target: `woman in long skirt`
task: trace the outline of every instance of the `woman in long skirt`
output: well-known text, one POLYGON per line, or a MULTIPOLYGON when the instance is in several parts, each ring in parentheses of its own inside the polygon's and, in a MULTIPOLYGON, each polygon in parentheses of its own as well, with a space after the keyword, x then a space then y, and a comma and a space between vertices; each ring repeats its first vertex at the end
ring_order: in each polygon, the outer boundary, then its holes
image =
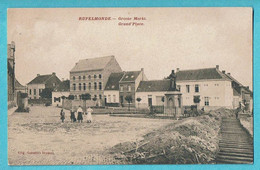
POLYGON ((92 114, 93 110, 89 107, 88 106, 87 113, 87 123, 91 123, 92 121, 92 114))
POLYGON ((70 115, 71 122, 75 122, 76 120, 75 113, 72 109, 70 110, 71 116, 70 115))
POLYGON ((63 124, 64 122, 65 117, 65 113, 62 108, 60 114, 60 118, 62 121, 63 124))
POLYGON ((80 105, 77 111, 77 117, 78 123, 81 122, 82 124, 83 118, 83 114, 82 116, 83 112, 83 110, 80 105))

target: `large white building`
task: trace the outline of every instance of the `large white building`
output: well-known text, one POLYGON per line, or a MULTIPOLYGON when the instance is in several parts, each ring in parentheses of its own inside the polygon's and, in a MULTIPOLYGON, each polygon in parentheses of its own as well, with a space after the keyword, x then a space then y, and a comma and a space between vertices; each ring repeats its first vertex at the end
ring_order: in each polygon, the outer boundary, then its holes
MULTIPOLYGON (((225 71, 220 71, 218 65, 214 68, 210 68, 191 70, 183 70, 177 69, 176 76, 176 80, 177 88, 181 94, 180 104, 183 106, 187 106, 196 105, 201 108, 210 109, 222 107, 231 108, 236 108, 240 105, 238 104, 244 102, 248 107, 252 107, 252 93, 249 88, 244 86, 234 79, 230 74, 231 73, 226 74, 225 71), (195 103, 195 98, 199 99, 199 103, 195 103)), ((146 81, 142 81, 137 89, 136 98, 141 98, 140 105, 145 107, 151 105, 163 105, 161 98, 166 94, 170 86, 170 79, 166 80, 146 81)))

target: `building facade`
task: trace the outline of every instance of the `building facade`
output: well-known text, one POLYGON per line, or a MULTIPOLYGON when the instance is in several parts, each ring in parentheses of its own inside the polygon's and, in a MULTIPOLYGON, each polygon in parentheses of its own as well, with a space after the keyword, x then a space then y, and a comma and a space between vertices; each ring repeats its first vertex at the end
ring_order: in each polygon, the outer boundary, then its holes
POLYGON ((66 81, 63 81, 55 87, 52 93, 52 105, 55 106, 62 106, 63 100, 64 100, 70 95, 70 81, 68 80, 64 80, 66 81), (66 97, 63 99, 62 96, 66 97))
POLYGON ((136 106, 136 102, 135 98, 136 94, 136 91, 138 87, 140 82, 143 81, 147 80, 147 79, 144 73, 144 69, 142 67, 141 71, 133 71, 125 72, 124 76, 123 76, 119 82, 119 101, 122 107, 123 106, 128 106, 129 104, 129 103, 126 99, 126 97, 130 97, 132 100, 130 101, 130 105, 131 107, 135 107, 136 106))
POLYGON ((53 90, 57 85, 61 83, 60 79, 57 77, 55 73, 54 73, 47 75, 43 75, 37 74, 37 76, 31 81, 27 84, 27 87, 28 91, 27 91, 29 99, 40 99, 40 93, 41 93, 43 89, 49 89, 53 90))
POLYGON ((80 99, 80 95, 88 93, 91 95, 91 99, 92 99, 96 100, 98 105, 104 105, 104 90, 109 77, 111 73, 122 72, 121 68, 116 60, 114 56, 106 56, 108 57, 104 57, 88 59, 81 60, 74 66, 70 72, 70 94, 75 96, 75 100, 79 100, 80 99))
POLYGON ((7 49, 7 63, 8 69, 7 67, 8 81, 8 108, 12 107, 11 106, 11 105, 15 105, 15 44, 12 40, 11 44, 8 44, 7 49))

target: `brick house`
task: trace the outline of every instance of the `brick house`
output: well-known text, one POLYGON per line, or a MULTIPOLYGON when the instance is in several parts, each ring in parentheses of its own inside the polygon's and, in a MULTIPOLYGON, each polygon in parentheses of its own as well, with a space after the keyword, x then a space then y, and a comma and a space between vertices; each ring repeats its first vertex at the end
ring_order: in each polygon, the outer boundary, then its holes
POLYGON ((122 72, 120 65, 119 65, 114 56, 105 56, 107 57, 103 57, 87 59, 79 60, 75 65, 70 72, 70 94, 75 96, 75 100, 79 100, 81 94, 89 93, 90 94, 92 99, 96 97, 98 105, 103 105, 104 103, 104 89, 111 73, 118 72, 122 72))
POLYGON ((44 88, 45 89, 48 88, 53 90, 57 85, 61 83, 60 79, 57 77, 55 73, 54 73, 47 75, 43 75, 37 74, 37 76, 31 81, 27 84, 28 94, 29 99, 40 99, 40 94, 44 88))
POLYGON ((128 102, 125 98, 127 97, 125 96, 131 96, 132 100, 132 101, 130 104, 131 107, 135 107, 136 105, 135 94, 136 96, 136 91, 138 87, 140 82, 143 81, 147 80, 146 76, 145 76, 143 68, 142 67, 141 71, 131 71, 125 72, 122 78, 120 79, 119 84, 119 101, 122 106, 128 106, 128 102))

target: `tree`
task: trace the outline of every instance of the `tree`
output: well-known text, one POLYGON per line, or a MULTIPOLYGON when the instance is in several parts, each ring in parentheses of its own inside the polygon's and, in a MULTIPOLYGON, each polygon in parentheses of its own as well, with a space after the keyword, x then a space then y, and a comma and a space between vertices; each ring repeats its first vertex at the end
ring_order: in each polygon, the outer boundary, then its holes
POLYGON ((70 100, 74 100, 74 95, 69 95, 68 98, 70 100))
POLYGON ((139 109, 139 104, 142 99, 139 97, 136 99, 138 103, 138 107, 139 109))
POLYGON ((40 97, 47 99, 51 99, 52 97, 52 92, 53 90, 49 88, 45 88, 45 90, 44 88, 40 94, 40 97))
POLYGON ((200 96, 194 96, 194 100, 193 98, 194 103, 198 106, 198 105, 200 102, 201 101, 200 96))
POLYGON ((91 100, 91 95, 88 93, 84 93, 86 94, 82 94, 80 98, 84 101, 83 104, 83 106, 84 104, 83 109, 85 109, 86 112, 86 100, 91 100))
POLYGON ((132 96, 131 95, 127 95, 125 98, 125 99, 128 103, 128 109, 130 112, 130 104, 132 101, 132 96))

